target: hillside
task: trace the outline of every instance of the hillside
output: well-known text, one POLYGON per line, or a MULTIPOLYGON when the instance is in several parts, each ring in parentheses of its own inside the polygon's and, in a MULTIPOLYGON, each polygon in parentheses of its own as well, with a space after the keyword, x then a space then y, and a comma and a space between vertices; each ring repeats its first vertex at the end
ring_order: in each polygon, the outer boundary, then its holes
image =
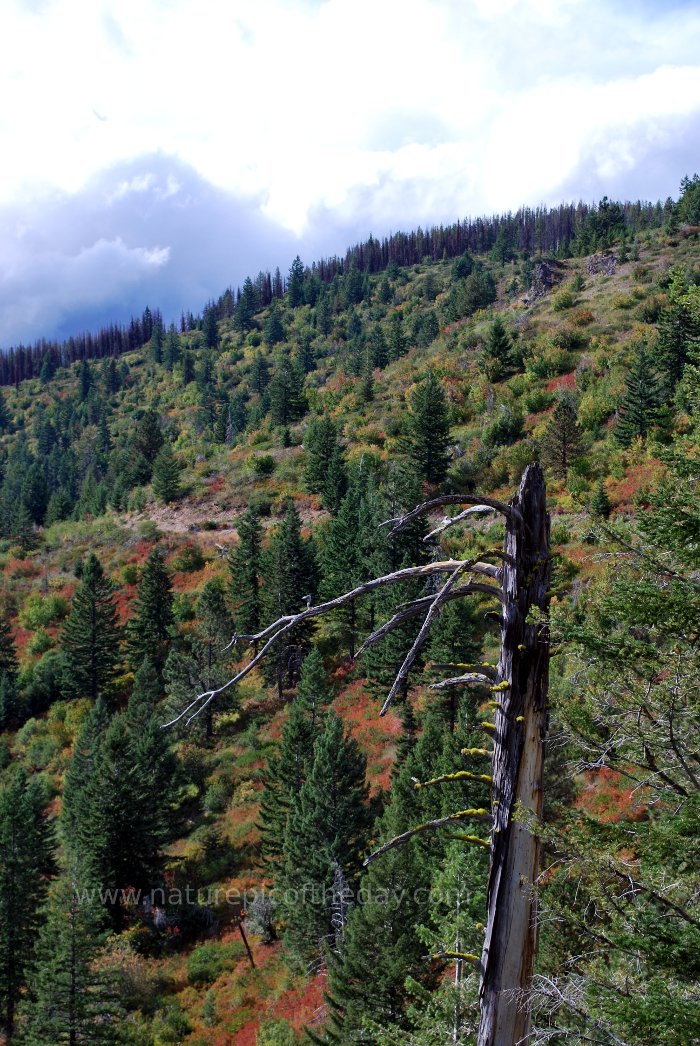
MULTIPOLYGON (((521 250, 508 223, 496 225, 484 251, 452 250, 403 266, 383 256, 374 264, 358 249, 326 272, 295 262, 285 283, 258 278, 168 330, 156 315, 146 344, 68 363, 52 350, 40 357, 37 376, 0 389, 0 569, 0 782, 8 796, 21 777, 38 831, 52 830, 54 859, 23 866, 37 901, 15 946, 0 927, 0 954, 17 947, 17 975, 0 981, 6 1030, 37 1043, 52 977, 70 962, 57 944, 68 925, 86 956, 80 972, 93 1006, 81 1019, 107 1042, 285 1046, 301 1040, 305 1025, 326 1041, 388 1044, 473 1042, 476 981, 465 962, 453 989, 454 963, 430 955, 478 949, 487 855, 455 837, 416 843, 360 879, 360 859, 369 845, 424 820, 485 801, 483 782, 415 792, 412 782, 481 766, 475 753, 483 743, 489 694, 469 691, 448 702, 428 689, 438 663, 493 662, 499 642, 483 598, 469 609, 451 603, 395 707, 382 719, 378 708, 415 634, 411 623, 352 662, 365 636, 395 611, 384 596, 295 632, 286 647, 190 723, 161 730, 201 691, 221 686, 246 656, 245 645, 225 646, 234 631, 248 635, 308 600, 327 599, 377 573, 444 555, 473 556, 502 543, 503 525, 488 517, 451 529, 428 546, 421 527, 392 542, 378 524, 436 491, 511 496, 527 463, 540 459, 547 477, 554 552, 552 724, 546 840, 537 1042, 554 1041, 643 1044, 698 1042, 696 869, 698 778, 696 663, 700 621, 696 587, 700 251, 692 181, 676 208, 637 210, 607 203, 579 215, 560 251, 521 250), (120 898, 72 919, 56 885, 43 916, 45 884, 67 879, 89 889, 115 888, 120 898), (426 904, 381 905, 379 890, 434 885, 426 904), (300 882, 325 883, 314 856, 327 855, 333 901, 305 897, 300 882), (348 798, 326 839, 328 782, 348 798), (351 910, 341 895, 364 883, 369 900, 351 910), (237 923, 245 893, 250 957, 237 923), (377 984, 363 986, 371 960, 377 984)), ((0 811, 0 865, 12 817, 4 806, 0 811)), ((406 583, 395 602, 416 599, 424 588, 406 583)), ((0 867, 0 900, 12 890, 0 867)))

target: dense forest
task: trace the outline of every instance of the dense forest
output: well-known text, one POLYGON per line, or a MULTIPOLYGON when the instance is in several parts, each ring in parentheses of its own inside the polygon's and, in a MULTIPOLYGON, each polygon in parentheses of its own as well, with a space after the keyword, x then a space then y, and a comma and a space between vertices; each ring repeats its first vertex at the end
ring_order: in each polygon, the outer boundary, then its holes
POLYGON ((491 685, 500 642, 499 617, 487 584, 465 599, 445 599, 419 652, 420 610, 433 604, 440 562, 481 562, 503 547, 504 522, 499 516, 458 512, 459 497, 510 500, 527 465, 539 461, 546 478, 552 549, 546 628, 552 651, 542 817, 532 828, 541 841, 537 963, 523 1004, 532 1016, 528 1043, 682 1046, 700 1042, 700 705, 700 541, 697 462, 700 452, 700 178, 684 178, 677 201, 532 210, 359 243, 343 257, 258 275, 170 327, 150 308, 128 328, 10 350, 0 361, 0 1023, 7 1044, 91 1043, 291 1046, 298 1042, 416 1046, 476 1042, 489 865, 490 758, 499 687, 491 685), (303 618, 266 651, 267 626, 385 575, 399 573, 398 585, 373 587, 327 614, 303 618), (455 502, 394 531, 382 524, 443 495, 455 502), (410 671, 396 676, 414 646, 410 671))

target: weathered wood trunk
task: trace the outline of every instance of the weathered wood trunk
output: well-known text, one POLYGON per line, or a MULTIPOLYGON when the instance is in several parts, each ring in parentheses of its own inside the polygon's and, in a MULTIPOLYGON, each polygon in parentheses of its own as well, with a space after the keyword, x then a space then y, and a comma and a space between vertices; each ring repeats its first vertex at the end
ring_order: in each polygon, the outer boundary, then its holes
POLYGON ((536 881, 539 870, 539 838, 530 831, 518 810, 541 818, 544 741, 546 736, 549 641, 546 626, 527 620, 532 608, 547 612, 551 569, 549 551, 549 517, 546 511, 544 477, 538 464, 527 467, 506 525, 505 550, 509 558, 503 565, 504 601, 499 679, 509 684, 497 695, 500 705, 495 716, 492 799, 494 820, 488 888, 488 917, 481 966, 479 1046, 513 1046, 529 1041, 529 1008, 521 1003, 531 984, 537 943, 537 910, 536 881))

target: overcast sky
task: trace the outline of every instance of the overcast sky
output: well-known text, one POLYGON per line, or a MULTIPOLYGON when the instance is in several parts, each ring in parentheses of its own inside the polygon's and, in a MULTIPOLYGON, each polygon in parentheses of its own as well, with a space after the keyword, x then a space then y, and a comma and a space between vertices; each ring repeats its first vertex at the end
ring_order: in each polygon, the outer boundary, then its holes
POLYGON ((0 0, 0 346, 73 332, 159 306, 168 320, 204 303, 261 268, 287 267, 297 252, 307 263, 368 235, 560 200, 677 196, 680 177, 700 169, 700 4, 633 0, 197 0, 0 0))

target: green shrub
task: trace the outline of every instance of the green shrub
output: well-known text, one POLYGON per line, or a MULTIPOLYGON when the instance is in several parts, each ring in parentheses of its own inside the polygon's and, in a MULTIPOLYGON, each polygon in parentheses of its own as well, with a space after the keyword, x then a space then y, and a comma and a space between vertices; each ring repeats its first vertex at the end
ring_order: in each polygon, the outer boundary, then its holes
POLYGON ((27 648, 30 654, 36 656, 41 655, 53 647, 54 643, 51 637, 44 628, 38 628, 34 635, 28 644, 27 648))
POLYGON ((34 630, 57 624, 68 615, 68 604, 65 598, 55 594, 43 597, 37 593, 28 597, 20 614, 20 622, 25 629, 34 630))
POLYGON ((572 308, 575 304, 575 297, 571 290, 567 288, 563 288, 554 296, 552 304, 554 311, 558 312, 572 308))
POLYGON ((176 570, 181 572, 190 573, 196 572, 202 569, 207 561, 200 547, 196 544, 186 544, 177 553, 173 560, 173 565, 176 570))
POLYGON ((243 954, 243 945, 237 941, 229 942, 225 944, 213 941, 201 945, 193 950, 188 959, 187 966, 187 974, 190 984, 198 986, 208 985, 214 982, 220 975, 233 967, 243 954))
POLYGON ((210 814, 222 813, 226 809, 231 798, 232 792, 231 784, 228 779, 222 776, 217 776, 209 785, 206 790, 203 802, 205 811, 210 814))
POLYGON ((482 441, 486 447, 491 447, 510 444, 521 435, 523 427, 523 416, 508 406, 501 405, 498 409, 494 418, 483 430, 482 441))
POLYGON ((258 478, 263 478, 271 476, 274 472, 276 467, 276 463, 274 457, 269 454, 255 456, 250 462, 249 466, 253 474, 258 478))

